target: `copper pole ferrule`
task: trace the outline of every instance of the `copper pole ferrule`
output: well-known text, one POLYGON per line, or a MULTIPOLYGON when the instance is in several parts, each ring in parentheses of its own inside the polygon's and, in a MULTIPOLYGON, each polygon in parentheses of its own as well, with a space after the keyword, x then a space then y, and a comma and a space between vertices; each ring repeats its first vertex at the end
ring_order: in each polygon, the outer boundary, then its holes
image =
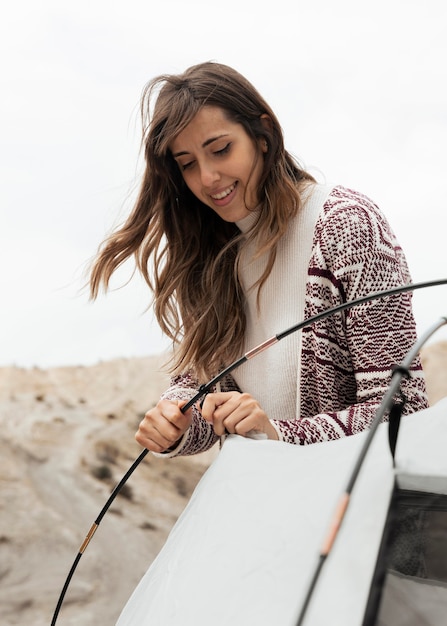
POLYGON ((326 538, 321 551, 321 556, 327 556, 329 553, 335 540, 337 535, 343 519, 349 504, 350 496, 348 493, 344 493, 340 499, 335 511, 335 513, 326 538))
POLYGON ((89 543, 96 531, 98 527, 98 524, 94 523, 93 524, 88 533, 84 541, 79 550, 79 554, 83 554, 89 543))
POLYGON ((252 358, 261 352, 273 345, 279 341, 277 337, 273 336, 246 353, 245 356, 247 360, 251 359, 252 358))

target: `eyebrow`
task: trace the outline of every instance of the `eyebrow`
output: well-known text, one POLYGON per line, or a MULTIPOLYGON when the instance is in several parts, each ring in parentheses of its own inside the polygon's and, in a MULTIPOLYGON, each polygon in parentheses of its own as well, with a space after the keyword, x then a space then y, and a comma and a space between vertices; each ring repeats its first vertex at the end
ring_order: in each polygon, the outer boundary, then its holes
MULTIPOLYGON (((202 148, 206 148, 207 146, 220 139, 228 136, 228 133, 224 133, 215 137, 210 138, 205 141, 202 145, 202 148)), ((181 156, 190 154, 189 152, 185 151, 181 151, 173 154, 173 158, 177 158, 181 156)))

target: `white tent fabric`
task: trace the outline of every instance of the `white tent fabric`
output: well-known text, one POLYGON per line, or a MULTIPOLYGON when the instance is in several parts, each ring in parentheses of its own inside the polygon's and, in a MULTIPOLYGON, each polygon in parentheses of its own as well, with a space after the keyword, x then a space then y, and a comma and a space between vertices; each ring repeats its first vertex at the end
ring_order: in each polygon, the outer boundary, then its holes
MULTIPOLYGON (((171 532, 165 545, 132 595, 117 622, 117 626, 294 626, 337 502, 344 491, 366 435, 366 432, 337 441, 301 447, 277 442, 247 439, 236 436, 228 437, 219 455, 200 481, 188 505, 171 532)), ((304 621, 307 626, 322 626, 328 624, 359 626, 362 621, 395 476, 389 451, 387 425, 380 425, 356 484, 345 519, 331 553, 327 559, 304 621)), ((436 477, 435 483, 447 488, 447 397, 434 407, 402 419, 397 449, 397 471, 436 477)))

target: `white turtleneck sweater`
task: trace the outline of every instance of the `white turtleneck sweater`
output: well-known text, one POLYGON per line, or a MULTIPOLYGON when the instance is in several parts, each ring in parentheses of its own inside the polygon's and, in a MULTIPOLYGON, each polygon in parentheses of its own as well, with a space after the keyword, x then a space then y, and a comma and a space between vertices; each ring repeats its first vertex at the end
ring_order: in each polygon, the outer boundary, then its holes
MULTIPOLYGON (((256 243, 252 242, 244 246, 240 269, 242 285, 246 298, 246 313, 247 327, 244 353, 271 337, 302 321, 304 313, 307 273, 311 252, 315 224, 332 186, 319 185, 312 187, 297 218, 291 222, 290 228, 278 244, 277 255, 273 268, 262 288, 260 295, 260 307, 257 306, 257 289, 250 289, 264 272, 267 254, 254 260, 256 243)), ((300 374, 301 332, 289 336, 235 370, 233 377, 240 389, 256 398, 270 419, 280 420, 295 419, 300 413, 300 374)), ((257 218, 257 214, 251 214, 237 224, 242 232, 247 232, 257 218)))

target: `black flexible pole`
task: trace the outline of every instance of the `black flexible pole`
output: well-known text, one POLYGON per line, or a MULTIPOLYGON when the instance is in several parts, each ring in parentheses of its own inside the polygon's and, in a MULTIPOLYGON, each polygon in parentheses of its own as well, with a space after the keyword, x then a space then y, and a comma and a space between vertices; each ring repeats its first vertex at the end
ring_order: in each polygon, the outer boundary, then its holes
POLYGON ((376 413, 352 471, 346 488, 340 498, 330 524, 328 532, 321 549, 320 554, 303 602, 296 626, 302 626, 307 612, 308 607, 324 565, 328 556, 337 537, 350 503, 350 498, 365 458, 379 425, 392 408, 395 396, 400 387, 403 378, 408 375, 410 366, 424 344, 437 330, 447 323, 447 317, 443 317, 425 332, 422 336, 412 347, 400 365, 395 368, 389 387, 376 413))
MULTIPOLYGON (((245 362, 289 335, 305 327, 330 316, 366 302, 410 291, 447 284, 447 278, 424 282, 416 283, 374 293, 333 307, 303 321, 268 339, 240 357, 207 383, 201 386, 198 391, 182 408, 182 412, 186 412, 190 408, 203 396, 207 394, 223 378, 245 362)), ((61 592, 51 622, 51 626, 55 626, 67 590, 82 555, 90 542, 100 523, 121 489, 147 454, 149 450, 145 449, 135 460, 127 472, 113 490, 111 494, 94 523, 93 523, 82 544, 71 568, 61 592)))
POLYGON ((65 595, 75 571, 80 560, 103 518, 123 486, 127 481, 144 458, 148 454, 149 450, 145 449, 135 460, 129 469, 115 487, 112 492, 95 521, 92 525, 83 542, 70 570, 63 587, 55 609, 51 623, 51 626, 56 624, 57 618, 64 600, 65 595))

